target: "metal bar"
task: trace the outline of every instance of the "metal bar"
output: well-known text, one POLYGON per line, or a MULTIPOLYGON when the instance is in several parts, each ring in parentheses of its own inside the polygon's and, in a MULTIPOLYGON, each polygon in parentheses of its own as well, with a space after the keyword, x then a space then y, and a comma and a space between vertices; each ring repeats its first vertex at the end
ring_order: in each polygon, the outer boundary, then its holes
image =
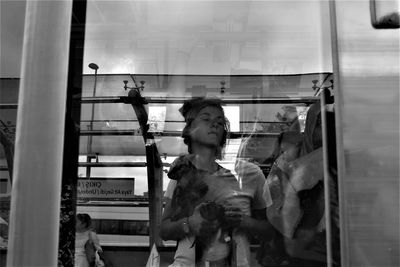
POLYGON ((323 163, 324 185, 325 214, 326 238, 327 263, 327 267, 332 267, 332 245, 331 218, 331 214, 330 199, 331 201, 330 192, 330 181, 329 166, 328 155, 329 157, 328 148, 328 142, 326 110, 325 95, 325 89, 321 89, 320 99, 321 99, 320 106, 321 104, 321 113, 323 144, 322 149, 323 147, 323 163))
MULTIPOLYGON (((129 122, 138 122, 138 120, 136 119, 104 119, 100 120, 93 120, 94 123, 97 123, 114 122, 124 123, 129 122)), ((184 123, 184 121, 182 120, 165 120, 162 122, 171 123, 184 123)), ((83 122, 90 122, 90 120, 80 120, 81 124, 83 122)))
POLYGON ((238 123, 242 124, 251 123, 249 124, 254 123, 261 123, 276 124, 285 124, 289 125, 294 122, 293 121, 289 121, 285 122, 281 121, 241 121, 238 123))
POLYGON ((148 191, 149 203, 149 218, 150 224, 149 229, 150 241, 150 245, 149 247, 151 251, 154 243, 158 247, 162 246, 162 242, 159 233, 161 224, 162 206, 162 169, 157 162, 159 161, 159 157, 156 145, 153 142, 153 144, 145 146, 146 150, 147 172, 148 191))
MULTIPOLYGON (((136 129, 130 129, 126 130, 92 130, 94 131, 85 130, 80 132, 80 136, 89 136, 87 135, 96 136, 142 136, 141 130, 136 129)), ((262 133, 254 132, 256 133, 250 132, 230 132, 228 138, 233 139, 245 137, 249 136, 258 137, 278 137, 281 133, 262 133)), ((162 132, 150 132, 155 138, 160 137, 181 137, 181 131, 166 131, 162 132)))
MULTIPOLYGON (((101 103, 123 103, 123 101, 118 97, 110 96, 112 97, 94 97, 96 98, 90 97, 82 97, 80 100, 81 103, 84 104, 101 103)), ((79 101, 79 99, 76 100, 79 101)))
POLYGON ((100 135, 115 136, 121 135, 130 136, 143 136, 143 135, 139 129, 131 129, 127 130, 91 130, 93 131, 88 130, 84 130, 80 131, 80 135, 83 136, 102 136, 100 135))
MULTIPOLYGON (((300 98, 270 98, 248 99, 222 99, 222 103, 227 104, 267 104, 265 103, 277 104, 281 103, 283 104, 288 103, 311 104, 315 102, 319 97, 310 97, 304 98, 298 97, 300 98)), ((80 101, 82 104, 105 103, 124 103, 123 98, 129 98, 124 96, 111 96, 109 97, 82 97, 80 101)), ((164 98, 148 97, 144 99, 146 99, 148 103, 161 104, 178 104, 182 103, 190 98, 164 98)), ((0 104, 0 109, 14 109, 18 108, 18 104, 11 103, 9 104, 0 104)))
MULTIPOLYGON (((97 67, 95 70, 94 81, 93 98, 97 97, 96 96, 97 75, 97 70, 98 68, 96 64, 89 64, 89 68, 90 67, 93 65, 97 67)), ((93 126, 95 107, 95 103, 92 103, 91 112, 91 118, 89 126, 89 130, 93 130, 93 126)), ((88 149, 90 155, 92 152, 92 136, 88 136, 87 151, 88 149)), ((87 176, 90 177, 90 169, 88 169, 89 172, 87 176)))
POLYGON ((123 103, 130 104, 134 110, 140 126, 140 131, 135 131, 139 134, 140 133, 143 137, 145 145, 147 168, 148 191, 149 197, 149 219, 150 227, 149 225, 150 245, 149 247, 151 251, 154 244, 158 247, 162 245, 162 242, 159 233, 161 224, 162 206, 162 181, 163 175, 162 162, 154 140, 153 133, 148 131, 149 127, 148 122, 148 115, 144 105, 148 103, 141 95, 139 90, 133 89, 128 92, 129 97, 121 98, 123 103))
POLYGON ((7 104, 2 103, 1 105, 0 103, 0 109, 16 109, 18 108, 18 104, 16 103, 5 103, 7 104))
MULTIPOLYGON (((86 170, 86 177, 90 177, 91 175, 91 169, 89 166, 86 170)), ((90 163, 91 161, 91 159, 88 155, 87 157, 87 163, 90 163)), ((89 151, 92 151, 88 149, 88 154, 92 153, 89 151)), ((92 136, 88 136, 90 137, 90 141, 92 136)))
POLYGON ((144 162, 79 162, 78 165, 80 167, 145 167, 148 165, 144 162))
MULTIPOLYGON (((148 163, 144 162, 89 162, 91 163, 85 162, 79 162, 78 165, 80 167, 146 167, 148 163)), ((162 166, 166 167, 170 167, 171 164, 169 163, 162 163, 162 166)))
MULTIPOLYGON (((250 98, 229 98, 221 99, 223 104, 283 104, 288 103, 295 104, 293 103, 304 104, 311 104, 317 101, 319 99, 316 97, 308 97, 304 98, 300 97, 294 98, 283 98, 260 98, 256 99, 250 98)), ((82 104, 105 103, 130 103, 130 97, 122 96, 112 96, 108 97, 82 97, 81 102, 82 104)), ((151 104, 180 104, 191 98, 173 97, 166 98, 160 97, 145 97, 146 101, 151 104)))
MULTIPOLYGON (((109 122, 125 123, 138 122, 138 120, 132 119, 122 119, 110 120, 104 119, 102 120, 93 120, 93 123, 105 123, 109 122)), ((238 122, 241 124, 252 123, 260 123, 279 124, 287 124, 289 125, 294 122, 292 121, 263 121, 260 120, 256 121, 242 121, 238 122)), ((169 123, 186 123, 182 120, 165 120, 162 122, 169 123)), ((89 123, 92 121, 90 120, 82 120, 79 122, 84 123, 89 123)))
POLYGON ((343 266, 350 266, 350 259, 349 230, 347 223, 347 218, 346 213, 348 209, 344 191, 347 188, 344 180, 346 171, 345 168, 345 161, 343 137, 344 122, 342 112, 344 105, 343 93, 341 88, 339 58, 339 48, 337 24, 336 1, 329 1, 330 22, 331 28, 331 41, 332 57, 333 73, 336 73, 333 76, 335 87, 334 86, 335 104, 336 106, 335 111, 336 141, 337 163, 338 188, 339 206, 340 237, 340 264, 343 266))

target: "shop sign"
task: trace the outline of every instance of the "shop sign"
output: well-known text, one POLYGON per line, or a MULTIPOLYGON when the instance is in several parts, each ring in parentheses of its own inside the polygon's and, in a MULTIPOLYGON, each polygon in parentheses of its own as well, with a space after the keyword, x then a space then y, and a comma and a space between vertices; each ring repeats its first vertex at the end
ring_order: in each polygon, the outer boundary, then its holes
POLYGON ((121 200, 134 198, 134 186, 135 178, 95 178, 85 179, 79 178, 77 187, 78 199, 119 199, 121 200))

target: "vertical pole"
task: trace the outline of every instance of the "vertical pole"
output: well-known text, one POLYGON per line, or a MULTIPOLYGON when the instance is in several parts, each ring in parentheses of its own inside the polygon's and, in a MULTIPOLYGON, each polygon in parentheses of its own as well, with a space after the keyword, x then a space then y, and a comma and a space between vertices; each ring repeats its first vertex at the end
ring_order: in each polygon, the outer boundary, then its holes
MULTIPOLYGON (((93 98, 94 99, 96 95, 97 76, 97 71, 99 67, 96 64, 92 63, 88 65, 90 68, 95 70, 94 79, 93 98)), ((95 107, 95 103, 92 103, 91 113, 90 128, 89 130, 93 130, 93 124, 95 107)), ((87 154, 91 156, 92 152, 92 136, 90 135, 87 137, 89 138, 88 141, 87 154)), ((91 161, 88 158, 89 162, 91 161)))
POLYGON ((76 96, 81 96, 82 92, 82 84, 83 62, 84 47, 86 12, 86 0, 75 1, 73 3, 73 11, 74 15, 72 19, 70 43, 69 61, 68 82, 65 118, 64 148, 63 169, 61 198, 58 257, 58 265, 65 267, 74 267, 75 236, 77 192, 77 181, 79 154, 79 129, 75 125, 80 125, 81 115, 81 100, 76 96))
POLYGON ((148 103, 140 94, 139 90, 133 89, 128 92, 129 99, 127 103, 131 104, 133 108, 140 125, 142 132, 145 145, 147 169, 149 204, 149 217, 150 227, 149 231, 150 239, 150 248, 149 246, 150 252, 154 244, 161 247, 162 243, 159 234, 159 230, 161 225, 162 205, 162 181, 163 175, 162 168, 162 164, 158 150, 152 134, 148 132, 148 115, 144 105, 148 103))
POLYGON ((329 157, 328 148, 328 141, 327 126, 325 93, 325 89, 321 88, 320 102, 321 108, 321 113, 323 144, 323 163, 324 185, 325 214, 326 236, 327 263, 327 267, 332 267, 332 246, 331 215, 330 198, 331 200, 330 193, 330 183, 329 164, 328 155, 329 157))
MULTIPOLYGON (((94 138, 90 135, 88 136, 87 151, 87 162, 90 163, 93 157, 92 152, 93 154, 92 147, 92 138, 94 138)), ((96 95, 97 77, 97 71, 99 67, 94 63, 90 63, 88 67, 95 70, 94 79, 93 98, 94 99, 96 95)), ((93 124, 95 108, 95 103, 92 103, 91 114, 91 118, 89 126, 89 130, 93 130, 93 124)), ((86 177, 89 178, 90 178, 91 174, 91 168, 92 167, 88 166, 86 168, 86 177)))
POLYGON ((161 240, 159 236, 159 230, 161 225, 162 205, 162 166, 158 162, 159 155, 155 144, 146 144, 146 152, 147 170, 148 184, 149 206, 149 215, 150 227, 149 231, 150 239, 150 251, 154 244, 159 248, 162 244, 161 240))
POLYGON ((12 187, 9 239, 7 266, 57 266, 57 261, 62 172, 65 117, 69 54, 70 32, 72 9, 72 0, 63 1, 27 1, 19 96, 15 148, 14 183, 12 187))
POLYGON ((337 161, 338 196, 339 200, 340 244, 340 258, 342 266, 350 266, 349 251, 349 236, 345 213, 347 209, 347 204, 343 191, 345 187, 344 177, 345 171, 344 155, 343 132, 343 124, 342 113, 344 102, 340 86, 341 84, 340 77, 338 44, 337 21, 336 4, 335 0, 329 1, 329 3, 331 34, 332 60, 334 84, 335 108, 335 126, 337 161))

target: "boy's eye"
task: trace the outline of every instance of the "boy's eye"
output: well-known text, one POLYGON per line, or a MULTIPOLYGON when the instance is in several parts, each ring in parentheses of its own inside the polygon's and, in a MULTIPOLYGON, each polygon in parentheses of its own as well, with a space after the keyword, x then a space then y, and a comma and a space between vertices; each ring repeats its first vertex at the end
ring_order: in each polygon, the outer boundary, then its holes
POLYGON ((203 117, 202 120, 204 121, 208 121, 211 120, 207 117, 203 117))

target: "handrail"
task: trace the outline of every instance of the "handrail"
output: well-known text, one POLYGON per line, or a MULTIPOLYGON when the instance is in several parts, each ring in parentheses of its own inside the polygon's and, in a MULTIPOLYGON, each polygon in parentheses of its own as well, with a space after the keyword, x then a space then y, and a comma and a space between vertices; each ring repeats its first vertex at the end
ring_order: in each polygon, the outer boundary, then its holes
MULTIPOLYGON (((128 136, 142 136, 140 129, 126 129, 124 130, 81 130, 80 133, 81 136, 119 136, 123 135, 128 136)), ((230 132, 228 138, 233 139, 246 137, 250 136, 257 137, 276 137, 280 135, 280 133, 275 133, 253 132, 230 132)), ((165 131, 163 132, 149 132, 155 137, 181 137, 181 131, 165 131)))
MULTIPOLYGON (((221 99, 223 104, 276 104, 283 103, 281 104, 290 103, 307 104, 311 104, 317 101, 319 97, 286 97, 276 97, 272 98, 259 98, 255 99, 251 98, 227 98, 221 99)), ((76 100, 80 101, 82 104, 105 103, 125 103, 129 97, 123 96, 98 96, 94 97, 87 97, 77 98, 76 100)), ((182 103, 187 100, 192 98, 172 97, 145 97, 147 102, 153 104, 177 104, 182 103)), ((0 109, 13 109, 18 107, 18 103, 0 103, 0 109)))
MULTIPOLYGON (((148 163, 144 162, 79 162, 78 165, 80 167, 146 167, 148 163)), ((162 166, 166 167, 170 167, 171 164, 169 163, 162 163, 162 166)))
MULTIPOLYGON (((316 97, 270 97, 266 98, 224 98, 220 100, 224 104, 273 104, 286 103, 311 104, 317 101, 319 99, 316 97)), ((124 96, 98 96, 96 97, 83 97, 79 100, 82 104, 105 103, 125 103, 129 102, 130 97, 124 96)), ((156 104, 179 104, 181 103, 192 98, 178 97, 144 97, 147 103, 156 104)))
MULTIPOLYGON (((109 122, 109 123, 113 122, 120 123, 125 123, 138 122, 138 120, 136 119, 94 119, 93 122, 96 123, 104 123, 109 122)), ((294 121, 275 121, 255 120, 248 120, 246 121, 239 121, 240 124, 244 124, 249 123, 247 124, 256 123, 260 123, 279 124, 290 124, 294 121)), ((181 120, 163 120, 163 122, 168 123, 179 123, 184 124, 185 122, 183 119, 181 120)), ((83 119, 79 121, 82 123, 86 123, 91 122, 91 120, 83 119)))
MULTIPOLYGON (((78 165, 80 167, 146 167, 148 163, 140 162, 79 162, 78 165)), ((272 165, 270 164, 261 164, 257 165, 261 168, 264 167, 269 167, 272 165)), ((9 167, 4 166, 0 166, 0 170, 3 171, 7 171, 9 167)), ((169 167, 172 165, 169 163, 163 163, 161 164, 165 167, 169 167)))

